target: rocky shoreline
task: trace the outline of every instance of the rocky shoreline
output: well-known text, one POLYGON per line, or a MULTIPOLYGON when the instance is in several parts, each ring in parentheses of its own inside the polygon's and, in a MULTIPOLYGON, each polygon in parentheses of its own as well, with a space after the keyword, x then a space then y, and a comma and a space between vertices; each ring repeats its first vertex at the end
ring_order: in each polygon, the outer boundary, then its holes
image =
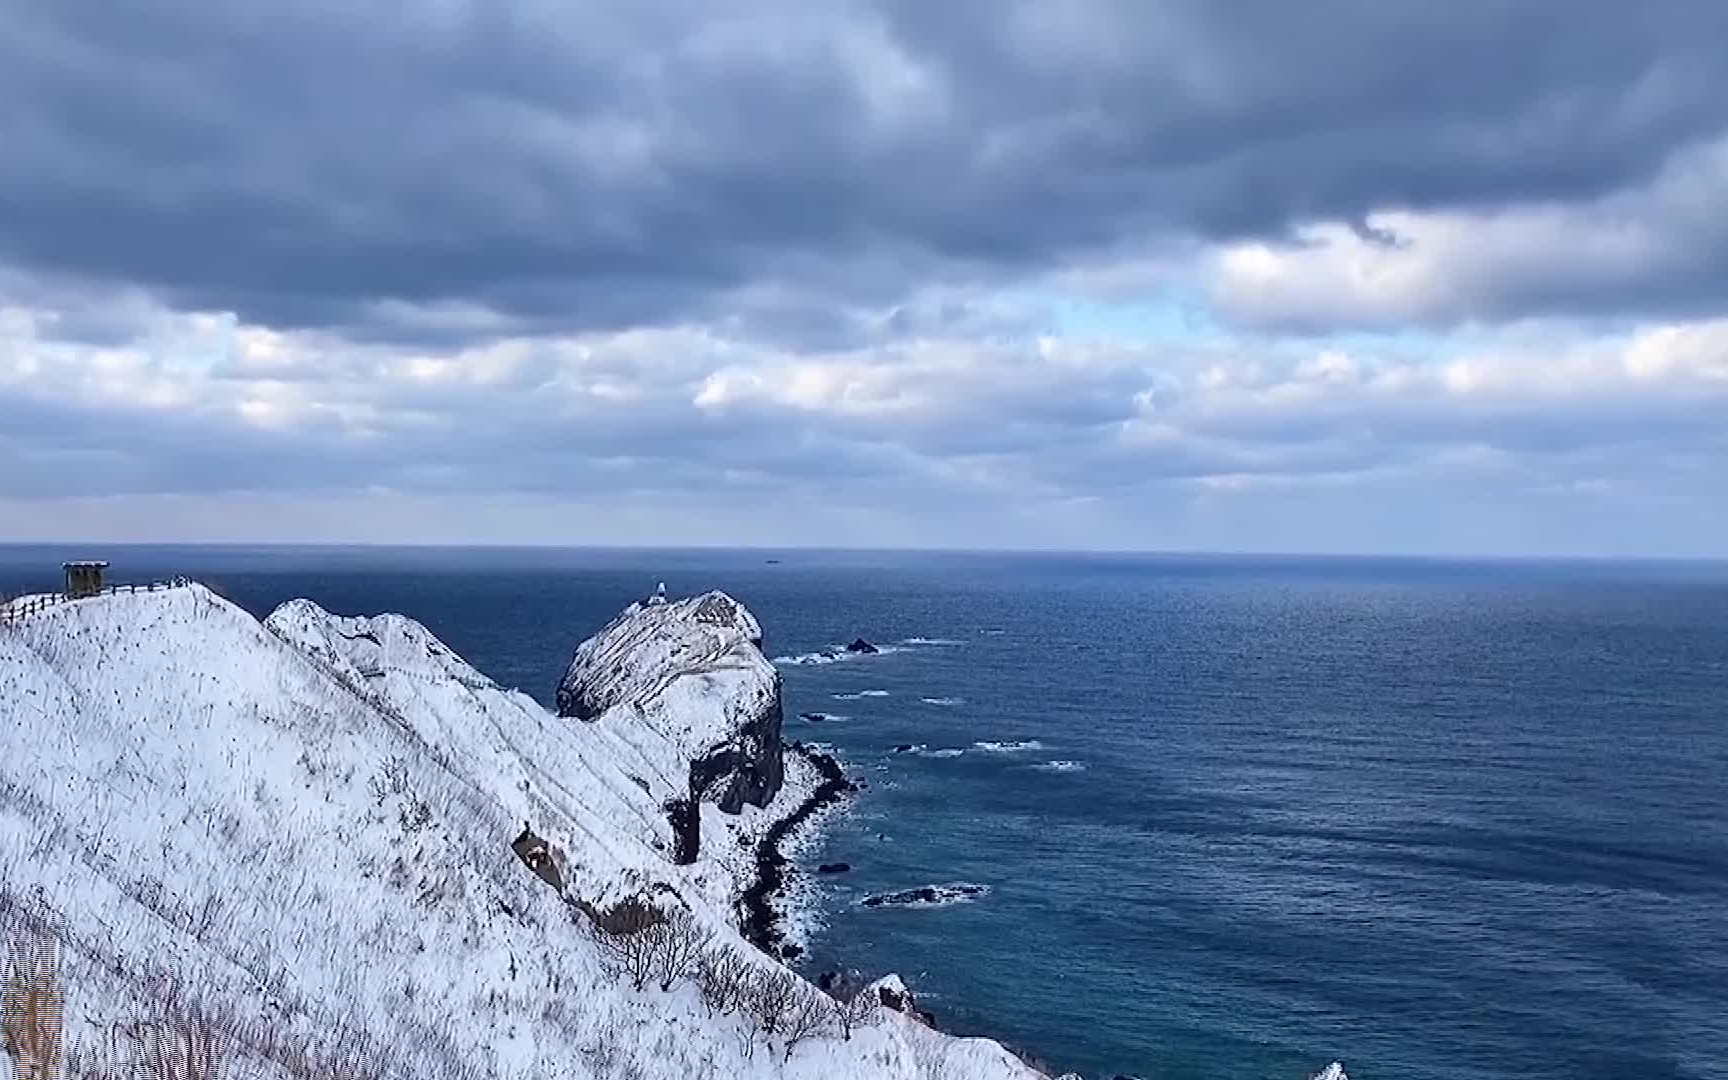
POLYGON ((785 745, 788 752, 800 754, 818 770, 823 781, 791 814, 773 823, 759 840, 755 854, 756 877, 740 898, 741 930, 747 940, 768 955, 783 959, 793 959, 800 953, 797 945, 786 942, 785 930, 771 903, 787 883, 790 861, 782 849, 783 842, 816 814, 846 798, 857 790, 857 785, 846 777, 840 763, 832 756, 800 742, 790 742, 785 745))

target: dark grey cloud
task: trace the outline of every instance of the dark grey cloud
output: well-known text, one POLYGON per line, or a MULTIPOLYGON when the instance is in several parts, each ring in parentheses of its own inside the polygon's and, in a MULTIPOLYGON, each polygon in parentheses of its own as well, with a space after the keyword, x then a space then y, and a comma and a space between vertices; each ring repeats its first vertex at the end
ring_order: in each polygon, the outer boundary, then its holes
MULTIPOLYGON (((1170 2, 815 2, 557 4, 505 1, 385 5, 171 0, 146 5, 0 0, 0 261, 21 269, 146 287, 179 308, 226 309, 260 325, 334 328, 351 338, 410 342, 735 317, 749 334, 824 345, 869 333, 836 309, 891 307, 935 280, 1011 278, 1092 257, 1156 236, 1277 237, 1307 219, 1358 221, 1378 207, 1471 208, 1588 201, 1647 182, 1675 152, 1728 131, 1728 6, 1709 0, 1579 7, 1572 2, 1170 2), (503 323, 440 319, 420 310, 455 304, 495 310, 503 323)), ((1720 292, 1719 265, 1680 260, 1624 285, 1625 307, 1656 311, 1720 292)))

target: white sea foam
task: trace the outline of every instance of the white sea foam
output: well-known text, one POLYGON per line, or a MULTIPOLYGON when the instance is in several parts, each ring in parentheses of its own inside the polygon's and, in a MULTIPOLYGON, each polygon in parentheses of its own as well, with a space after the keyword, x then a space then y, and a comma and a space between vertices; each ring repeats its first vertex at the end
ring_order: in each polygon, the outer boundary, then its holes
POLYGON ((876 908, 933 908, 974 901, 988 895, 990 891, 989 886, 968 882, 956 882, 947 884, 924 886, 892 893, 877 894, 866 897, 859 901, 862 906, 876 908))
POLYGON ((923 703, 935 706, 941 706, 948 707, 961 705, 965 703, 964 699, 956 697, 925 697, 921 699, 923 703))
POLYGON ((914 636, 902 640, 900 644, 917 647, 924 646, 942 647, 947 646, 959 646, 965 643, 954 639, 937 638, 914 636))
POLYGON ((956 758, 964 754, 964 750, 960 748, 944 748, 936 750, 924 752, 924 756, 941 759, 956 758))
POLYGON ((994 753, 1014 753, 1035 751, 1044 749, 1043 744, 1037 740, 1024 740, 1003 742, 995 741, 980 741, 973 744, 974 748, 980 751, 994 753))
POLYGON ((1086 767, 1082 762, 1071 760, 1061 759, 1048 761, 1034 766, 1038 770, 1047 772, 1060 773, 1084 771, 1086 767))
POLYGON ((833 699, 847 701, 868 698, 881 698, 890 696, 890 692, 884 689, 869 689, 850 693, 836 693, 832 695, 833 699))
POLYGON ((875 646, 876 652, 849 652, 844 645, 831 646, 825 649, 796 654, 777 656, 771 662, 780 666, 814 666, 869 659, 873 657, 888 655, 903 651, 900 645, 886 645, 875 646))

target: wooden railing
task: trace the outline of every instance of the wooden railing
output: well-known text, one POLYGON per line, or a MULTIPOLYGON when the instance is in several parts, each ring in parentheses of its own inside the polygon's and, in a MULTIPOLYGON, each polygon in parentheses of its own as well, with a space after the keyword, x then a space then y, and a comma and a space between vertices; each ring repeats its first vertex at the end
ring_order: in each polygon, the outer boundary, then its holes
MULTIPOLYGON (((73 597, 63 593, 22 595, 12 598, 0 596, 0 625, 20 623, 33 616, 63 604, 90 597, 73 597)), ((117 583, 104 586, 96 595, 106 596, 144 592, 155 592, 186 587, 193 583, 188 578, 176 577, 171 579, 141 583, 117 583)))

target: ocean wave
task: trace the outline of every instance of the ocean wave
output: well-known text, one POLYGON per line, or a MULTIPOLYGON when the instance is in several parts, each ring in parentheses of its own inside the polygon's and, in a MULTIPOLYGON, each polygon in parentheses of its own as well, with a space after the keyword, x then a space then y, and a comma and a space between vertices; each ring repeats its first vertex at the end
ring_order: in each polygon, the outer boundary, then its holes
POLYGON ((921 699, 923 703, 935 706, 941 706, 948 707, 961 705, 965 703, 964 699, 956 697, 925 697, 921 699))
POLYGON ((960 748, 943 748, 932 751, 921 751, 922 755, 934 758, 943 759, 959 757, 966 752, 960 748))
POLYGON ((914 636, 900 640, 900 644, 911 646, 959 646, 965 644, 962 640, 914 636))
POLYGON ((843 722, 849 720, 850 716, 817 711, 807 711, 798 713, 799 719, 812 723, 835 722, 843 722))
POLYGON ((890 696, 890 692, 884 689, 869 689, 850 693, 836 693, 831 695, 833 699, 847 701, 868 698, 881 698, 890 696))
POLYGON ((1014 753, 1034 751, 1045 749, 1043 744, 1037 740, 1001 741, 980 741, 973 744, 973 748, 983 752, 998 753, 1014 753))
POLYGON ((891 893, 875 894, 864 898, 859 902, 865 907, 935 908, 972 901, 987 896, 990 890, 988 886, 967 882, 956 882, 942 885, 930 885, 891 893))
POLYGON ((1082 762, 1063 759, 1048 761, 1034 766, 1037 770, 1047 772, 1060 773, 1084 771, 1086 767, 1082 762))
POLYGON ((901 646, 891 645, 874 646, 875 652, 851 651, 844 646, 835 646, 820 650, 798 654, 784 655, 773 658, 772 663, 781 666, 801 666, 824 665, 866 659, 876 656, 887 655, 902 651, 901 646))

